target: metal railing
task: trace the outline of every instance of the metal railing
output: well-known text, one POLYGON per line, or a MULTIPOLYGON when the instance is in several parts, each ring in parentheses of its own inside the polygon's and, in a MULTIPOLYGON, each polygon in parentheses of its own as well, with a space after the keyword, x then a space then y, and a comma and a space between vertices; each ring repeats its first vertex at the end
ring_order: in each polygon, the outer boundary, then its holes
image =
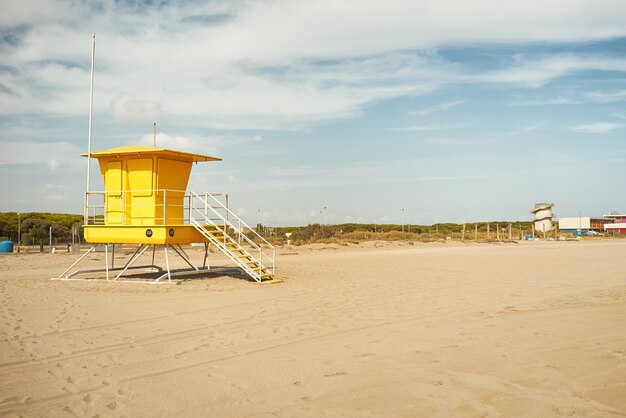
POLYGON ((253 229, 225 206, 213 195, 209 193, 199 195, 194 192, 190 192, 189 198, 190 218, 192 224, 200 225, 205 224, 212 225, 220 230, 222 234, 222 245, 225 250, 229 238, 234 239, 239 245, 246 244, 253 250, 251 255, 256 259, 260 267, 265 267, 273 275, 275 271, 275 247, 253 229), (265 246, 270 252, 263 251, 265 246))
MULTIPOLYGON (((84 218, 86 225, 128 225, 149 223, 154 224, 189 224, 191 211, 191 194, 181 190, 167 189, 153 189, 149 190, 121 190, 95 191, 85 192, 84 218), (144 209, 153 209, 148 216, 136 215, 144 209), (139 203, 136 200, 143 200, 150 197, 150 201, 139 203)), ((219 194, 209 194, 225 198, 223 203, 216 199, 219 208, 228 209, 228 194, 219 194)))

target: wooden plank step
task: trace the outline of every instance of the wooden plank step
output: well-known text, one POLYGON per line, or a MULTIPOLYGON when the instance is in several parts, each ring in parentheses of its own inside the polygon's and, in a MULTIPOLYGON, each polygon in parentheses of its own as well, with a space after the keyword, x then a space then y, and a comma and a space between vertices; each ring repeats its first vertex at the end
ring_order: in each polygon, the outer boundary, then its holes
POLYGON ((272 284, 281 283, 284 281, 281 279, 273 279, 269 280, 263 281, 264 284, 272 284))

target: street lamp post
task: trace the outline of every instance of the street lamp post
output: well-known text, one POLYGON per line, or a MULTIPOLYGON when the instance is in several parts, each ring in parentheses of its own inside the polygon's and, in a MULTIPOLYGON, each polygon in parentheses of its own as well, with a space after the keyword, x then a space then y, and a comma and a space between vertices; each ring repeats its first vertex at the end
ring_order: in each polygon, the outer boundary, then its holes
POLYGON ((17 214, 18 218, 18 241, 17 245, 19 246, 21 242, 21 213, 18 212, 17 214))
POLYGON ((326 206, 323 207, 324 215, 324 226, 327 226, 327 220, 326 215, 328 207, 326 206))
POLYGON ((404 214, 405 208, 401 208, 401 229, 403 233, 404 231, 404 214))

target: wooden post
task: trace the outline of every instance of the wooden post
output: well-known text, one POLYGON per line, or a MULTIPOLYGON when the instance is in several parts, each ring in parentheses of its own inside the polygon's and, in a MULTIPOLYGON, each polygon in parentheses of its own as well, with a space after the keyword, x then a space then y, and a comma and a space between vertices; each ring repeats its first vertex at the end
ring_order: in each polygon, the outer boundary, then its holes
POLYGON ((499 242, 500 238, 500 234, 499 223, 497 223, 496 226, 496 238, 499 242))
POLYGON ((533 240, 535 237, 535 227, 534 223, 531 224, 532 228, 532 232, 531 230, 533 240))
POLYGON ((478 232, 478 228, 477 224, 475 224, 474 239, 477 240, 478 232))
POLYGON ((462 235, 462 240, 464 240, 465 234, 466 226, 467 225, 463 224, 462 235))
POLYGON ((490 237, 490 225, 491 224, 487 223, 487 238, 489 241, 490 237))
POLYGON ((546 238, 545 225, 544 223, 542 226, 542 231, 543 239, 545 239, 546 238))
POLYGON ((512 223, 509 223, 509 240, 512 240, 512 223))

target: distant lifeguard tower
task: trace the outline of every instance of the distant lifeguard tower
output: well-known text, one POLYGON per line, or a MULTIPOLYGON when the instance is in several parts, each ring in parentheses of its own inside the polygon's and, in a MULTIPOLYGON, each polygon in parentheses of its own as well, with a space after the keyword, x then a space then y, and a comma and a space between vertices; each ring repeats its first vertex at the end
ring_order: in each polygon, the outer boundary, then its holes
POLYGON ((538 232, 542 232, 544 234, 553 230, 553 223, 552 221, 555 216, 552 211, 553 206, 554 208, 554 203, 536 203, 530 212, 534 215, 533 223, 533 227, 534 231, 538 232))
POLYGON ((244 272, 257 282, 272 280, 274 276, 275 248, 229 210, 226 203, 219 199, 220 195, 207 193, 199 194, 186 190, 193 163, 222 160, 220 158, 160 148, 140 146, 126 146, 91 153, 91 157, 98 160, 104 184, 104 191, 86 191, 84 211, 84 240, 95 245, 56 279, 69 280, 84 273, 105 272, 107 280, 122 281, 126 272, 131 269, 156 269, 163 273, 152 282, 158 283, 162 280, 172 281, 172 277, 195 275, 211 270, 208 261, 208 247, 211 243, 234 262, 244 272), (71 271, 83 258, 103 243, 105 251, 105 269, 71 271), (120 244, 138 244, 138 248, 123 267, 115 267, 115 246, 120 244), (180 245, 204 242, 204 259, 202 267, 197 267, 180 245), (170 268, 168 249, 172 250, 185 261, 190 268, 174 272, 170 268), (147 265, 135 265, 135 262, 152 246, 152 262, 147 265), (155 252, 159 247, 164 250, 166 264, 165 268, 155 264, 155 252), (114 278, 109 277, 112 272, 118 273, 114 278), (109 258, 109 246, 112 250, 109 258))

